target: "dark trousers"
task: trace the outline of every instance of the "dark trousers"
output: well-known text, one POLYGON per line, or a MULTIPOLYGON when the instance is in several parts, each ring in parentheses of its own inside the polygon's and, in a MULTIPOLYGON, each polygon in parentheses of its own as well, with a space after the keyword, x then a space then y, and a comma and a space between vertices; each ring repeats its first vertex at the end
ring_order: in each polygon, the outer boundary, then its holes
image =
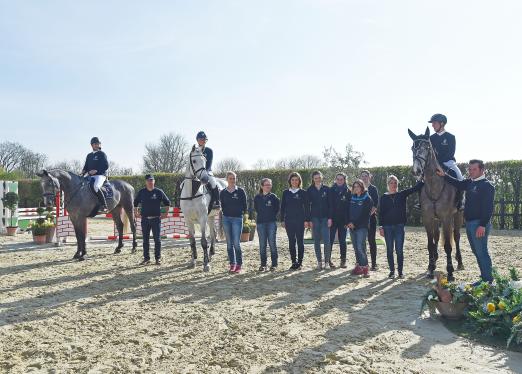
POLYGON ((376 214, 374 214, 370 216, 370 218, 368 232, 368 241, 370 252, 371 259, 371 263, 372 267, 376 266, 377 248, 376 239, 376 235, 377 221, 376 214))
POLYGON ((393 272, 395 271, 394 255, 394 250, 395 250, 397 257, 398 272, 401 276, 403 273, 403 260, 404 262, 403 250, 405 234, 404 224, 398 224, 394 225, 387 225, 383 226, 387 250, 387 257, 390 271, 393 272))
POLYGON ((330 228, 330 244, 332 249, 330 252, 330 256, 333 251, 333 246, 336 232, 337 233, 339 242, 340 250, 340 256, 341 260, 346 260, 347 245, 346 244, 347 230, 342 220, 337 221, 334 219, 330 228))
POLYGON ((303 260, 304 256, 304 221, 293 221, 285 222, 285 227, 287 234, 289 242, 289 247, 291 259, 293 264, 297 263, 301 264, 303 260), (297 243, 297 248, 295 247, 297 243))
POLYGON ((155 259, 157 260, 161 258, 161 240, 160 236, 161 226, 161 221, 160 217, 150 218, 142 217, 141 222, 142 229, 143 235, 143 254, 144 260, 150 260, 149 247, 149 238, 151 230, 153 235, 154 241, 154 247, 155 259))

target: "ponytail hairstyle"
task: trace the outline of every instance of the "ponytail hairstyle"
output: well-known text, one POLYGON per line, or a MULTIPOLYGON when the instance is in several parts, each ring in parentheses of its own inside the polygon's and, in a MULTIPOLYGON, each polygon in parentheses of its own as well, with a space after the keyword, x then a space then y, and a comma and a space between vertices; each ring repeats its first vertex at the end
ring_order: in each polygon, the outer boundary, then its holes
POLYGON ((315 170, 311 175, 311 182, 312 186, 314 184, 314 180, 315 176, 321 176, 322 179, 323 177, 323 175, 321 171, 317 170, 315 170))

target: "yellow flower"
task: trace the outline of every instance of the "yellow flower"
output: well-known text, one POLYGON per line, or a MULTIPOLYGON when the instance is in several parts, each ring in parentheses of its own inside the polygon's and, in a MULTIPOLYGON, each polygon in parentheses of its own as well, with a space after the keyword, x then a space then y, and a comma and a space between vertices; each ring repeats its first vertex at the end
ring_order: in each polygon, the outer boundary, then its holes
POLYGON ((515 324, 521 321, 522 319, 522 317, 520 315, 516 315, 515 318, 514 316, 512 322, 515 324))
POLYGON ((490 313, 495 312, 496 308, 495 304, 493 303, 488 303, 487 306, 487 311, 490 313))
POLYGON ((448 281, 446 278, 442 278, 444 279, 441 279, 441 286, 445 287, 446 286, 447 286, 449 282, 448 281))
POLYGON ((498 305, 498 308, 501 310, 505 310, 506 305, 504 301, 500 301, 498 305))

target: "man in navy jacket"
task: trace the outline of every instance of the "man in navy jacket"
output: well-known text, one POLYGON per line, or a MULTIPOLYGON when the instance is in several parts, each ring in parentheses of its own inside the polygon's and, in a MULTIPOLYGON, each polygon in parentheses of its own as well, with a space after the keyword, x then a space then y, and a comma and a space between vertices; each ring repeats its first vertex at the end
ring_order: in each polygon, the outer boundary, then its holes
POLYGON ((472 250, 476 257, 480 269, 482 281, 489 282, 493 282, 492 269, 492 262, 488 250, 488 238, 491 228, 491 218, 493 213, 495 189, 493 185, 485 178, 484 171, 484 163, 480 160, 471 160, 468 167, 468 171, 470 178, 460 181, 444 173, 441 169, 437 170, 437 174, 444 177, 448 182, 462 191, 466 191, 466 202, 464 212, 467 236, 472 250))

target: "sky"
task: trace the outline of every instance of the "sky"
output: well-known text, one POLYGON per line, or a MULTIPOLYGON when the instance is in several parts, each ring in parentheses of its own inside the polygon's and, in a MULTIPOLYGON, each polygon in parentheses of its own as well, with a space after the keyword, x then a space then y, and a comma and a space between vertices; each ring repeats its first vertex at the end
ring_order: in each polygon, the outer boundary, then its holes
POLYGON ((522 79, 521 0, 486 1, 352 0, 174 1, 0 1, 0 140, 16 141, 37 152, 46 153, 51 161, 85 159, 91 136, 99 136, 110 159, 123 166, 141 169, 145 143, 155 143, 163 133, 174 132, 184 135, 192 145, 199 130, 205 130, 216 160, 236 156, 248 167, 260 159, 276 159, 304 154, 320 154, 326 145, 341 149, 348 143, 364 153, 368 166, 411 165, 411 142, 406 130, 423 133, 432 114, 441 112, 448 116, 447 130, 457 136, 457 161, 479 158, 489 161, 522 158, 519 144, 522 79))

